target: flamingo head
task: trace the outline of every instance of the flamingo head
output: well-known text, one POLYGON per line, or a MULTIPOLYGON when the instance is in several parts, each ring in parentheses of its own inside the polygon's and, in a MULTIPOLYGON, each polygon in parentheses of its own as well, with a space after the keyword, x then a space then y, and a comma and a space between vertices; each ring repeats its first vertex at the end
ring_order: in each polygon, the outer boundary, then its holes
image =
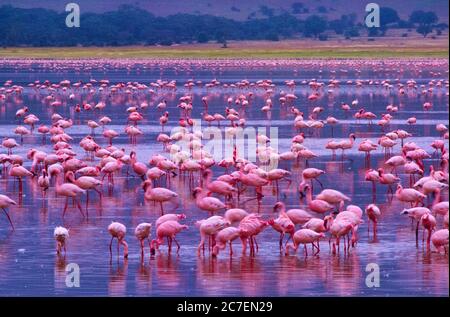
POLYGON ((332 215, 329 215, 325 216, 323 220, 324 222, 324 226, 326 230, 330 230, 328 229, 330 228, 332 224, 334 219, 332 215))
POLYGON ((377 173, 378 171, 379 176, 383 176, 382 175, 384 172, 385 171, 381 168, 378 168, 377 173))
POLYGON ((408 209, 404 209, 400 214, 402 215, 406 215, 404 214, 409 215, 409 210, 408 209))
POLYGON ((72 171, 67 171, 65 174, 65 179, 69 181, 69 182, 73 182, 74 180, 74 172, 72 171))
POLYGON ((144 191, 147 191, 147 189, 152 187, 152 182, 149 180, 147 180, 143 182, 142 187, 144 191))
POLYGON ((356 135, 353 133, 352 133, 348 136, 354 140, 356 140, 356 135))
POLYGON ((181 220, 186 219, 186 215, 184 214, 178 214, 177 217, 180 221, 181 220))
POLYGON ((310 185, 303 181, 303 182, 300 183, 298 190, 300 194, 301 197, 304 197, 305 196, 305 192, 309 189, 310 189, 310 185))
POLYGON ((284 203, 282 202, 277 202, 273 207, 273 212, 277 212, 278 210, 279 209, 284 207, 284 203))
POLYGON ((212 174, 212 171, 209 169, 205 169, 203 172, 203 177, 207 177, 212 174))
POLYGON ((196 187, 193 191, 192 193, 194 198, 197 198, 198 194, 202 192, 202 188, 198 187, 196 187))

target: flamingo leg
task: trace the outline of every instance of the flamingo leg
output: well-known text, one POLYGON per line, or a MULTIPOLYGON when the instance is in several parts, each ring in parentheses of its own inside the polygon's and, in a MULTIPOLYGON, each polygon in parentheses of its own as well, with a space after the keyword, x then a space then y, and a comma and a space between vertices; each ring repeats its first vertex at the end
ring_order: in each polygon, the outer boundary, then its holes
POLYGON ((179 252, 180 246, 178 242, 175 237, 174 235, 173 240, 177 246, 177 254, 179 252))
POLYGON ((115 237, 112 237, 109 245, 110 256, 112 259, 112 245, 114 238, 115 237))
POLYGON ((4 212, 14 232, 14 229, 15 231, 14 226, 8 213, 3 207, 2 209, 4 212))
POLYGON ((66 211, 68 207, 68 199, 70 198, 66 197, 65 206, 64 208, 62 217, 64 218, 66 211))
MULTIPOLYGON (((84 219, 85 216, 82 210, 81 204, 79 200, 75 198, 75 200, 77 204, 78 208, 80 212, 84 219)), ((88 212, 87 209, 86 212, 88 212)))

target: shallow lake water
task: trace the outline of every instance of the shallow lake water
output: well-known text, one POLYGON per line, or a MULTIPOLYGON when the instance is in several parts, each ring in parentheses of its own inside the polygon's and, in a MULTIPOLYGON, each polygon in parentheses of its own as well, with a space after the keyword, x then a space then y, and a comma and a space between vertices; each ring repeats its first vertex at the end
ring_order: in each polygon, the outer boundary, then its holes
MULTIPOLYGON (((180 197, 177 212, 184 212, 189 229, 176 236, 181 245, 180 253, 168 255, 166 246, 162 246, 155 256, 149 257, 148 250, 142 262, 138 242, 132 233, 140 222, 154 222, 160 215, 159 207, 144 201, 140 177, 126 176, 126 167, 115 177, 115 185, 112 191, 104 184, 101 204, 96 194, 90 194, 89 219, 82 219, 72 204, 63 220, 64 197, 56 197, 53 185, 44 199, 36 178, 24 180, 23 195, 19 197, 17 181, 2 173, 0 179, 0 192, 20 203, 8 209, 17 230, 12 231, 5 217, 0 215, 0 296, 7 296, 256 296, 449 296, 449 275, 448 256, 427 250, 421 242, 416 248, 414 231, 408 218, 399 214, 407 206, 388 196, 386 186, 378 185, 375 200, 382 212, 376 241, 367 232, 367 216, 358 231, 359 241, 348 253, 332 254, 326 238, 321 241, 321 252, 316 256, 305 256, 301 246, 296 253, 288 256, 279 253, 278 242, 279 234, 269 227, 258 236, 259 252, 254 256, 242 255, 239 239, 234 242, 234 254, 231 259, 227 249, 214 258, 207 252, 199 258, 196 251, 200 236, 194 222, 207 217, 207 213, 197 208, 186 179, 178 176, 172 178, 171 187, 180 197), (108 248, 110 237, 106 229, 112 220, 126 224, 130 255, 128 260, 117 257, 115 247, 111 262, 108 248), (53 228, 61 224, 71 230, 66 257, 56 255, 53 228), (74 262, 80 267, 80 287, 67 288, 65 267, 74 262), (380 287, 369 288, 366 284, 366 266, 372 263, 378 264, 380 272, 380 287)), ((158 120, 162 113, 154 107, 165 98, 170 116, 165 132, 177 125, 179 117, 178 99, 186 94, 192 94, 194 107, 192 117, 200 120, 203 109, 201 98, 208 95, 209 113, 224 113, 228 98, 253 92, 251 103, 241 114, 248 127, 276 127, 279 153, 289 150, 291 139, 297 132, 293 127, 294 116, 278 100, 282 91, 296 94, 294 105, 307 115, 316 105, 324 108, 318 119, 334 116, 340 121, 333 129, 327 125, 319 131, 305 130, 305 146, 320 156, 309 161, 309 166, 322 169, 327 173, 320 177, 324 187, 340 190, 352 199, 351 203, 364 208, 373 201, 371 182, 364 181, 366 166, 363 153, 357 151, 357 145, 366 137, 376 142, 383 133, 402 128, 413 135, 408 141, 413 141, 432 154, 431 142, 441 137, 435 128, 438 123, 448 124, 448 87, 434 87, 433 93, 422 94, 421 89, 428 89, 430 81, 448 80, 448 60, 375 62, 353 61, 285 61, 281 63, 266 61, 238 62, 140 61, 88 61, 84 63, 47 61, 16 61, 0 60, 0 86, 7 80, 24 87, 21 94, 12 93, 0 102, 0 137, 16 137, 12 131, 21 122, 14 117, 17 109, 26 105, 40 120, 39 124, 51 125, 51 116, 55 111, 75 123, 65 131, 73 137, 72 146, 80 160, 86 155, 77 143, 91 131, 86 125, 88 119, 96 120, 107 114, 113 121, 107 126, 121 133, 112 144, 127 151, 136 148, 139 161, 147 163, 152 155, 164 152, 155 137, 162 131, 158 120), (146 90, 114 93, 99 90, 98 82, 93 84, 94 93, 77 89, 75 101, 67 99, 72 89, 66 91, 30 88, 28 84, 36 81, 58 83, 66 78, 72 82, 107 79, 111 84, 133 82, 147 84, 159 80, 176 80, 177 90, 155 89, 155 95, 146 90), (141 111, 145 118, 137 125, 144 133, 133 148, 124 132, 127 119, 126 108, 147 101, 150 107, 141 111), (223 84, 231 84, 245 79, 253 83, 262 79, 271 79, 274 85, 271 97, 274 105, 270 116, 260 110, 267 96, 262 88, 224 88, 223 84), (343 161, 339 153, 334 159, 324 147, 328 139, 346 139, 351 132, 356 134, 356 144, 343 161), (390 125, 383 130, 376 123, 390 103, 400 106, 390 125), (313 80, 326 83, 319 99, 313 102, 307 100, 312 90, 303 81, 313 80), (75 112, 73 107, 83 101, 95 104, 102 99, 108 106, 102 110, 75 112), (373 125, 353 119, 353 115, 361 106, 377 115, 373 125), (407 80, 415 80, 419 88, 399 96, 397 83, 406 85, 407 80), (55 109, 42 100, 51 93, 63 104, 55 109), (342 102, 350 104, 356 98, 360 103, 347 114, 339 108, 342 102), (183 86, 189 78, 204 83, 189 90, 183 86), (327 93, 329 79, 338 79, 342 84, 327 93), (209 89, 204 85, 215 78, 222 84, 209 89), (405 120, 413 115, 418 119, 416 125, 408 125, 405 120), (388 79, 393 86, 388 92, 380 83, 388 79), (297 84, 293 91, 283 81, 293 79, 297 84), (422 104, 427 101, 433 104, 432 110, 424 111, 422 104), (355 80, 363 81, 362 87, 355 87, 355 80)), ((272 209, 277 200, 285 201, 287 208, 307 208, 296 191, 306 162, 301 159, 299 163, 281 162, 279 167, 292 171, 292 184, 280 183, 281 193, 277 199, 271 186, 265 186, 260 213, 267 219, 275 216, 272 209)), ((50 153, 53 149, 48 137, 42 145, 42 136, 36 131, 31 135, 26 135, 22 146, 13 149, 13 153, 25 157, 31 147, 50 153)), ((380 148, 372 153, 371 168, 381 167, 385 158, 380 148)), ((424 161, 426 169, 431 165, 439 167, 440 158, 435 155, 424 161)), ((257 212, 257 204, 253 201, 238 205, 250 212, 257 212)), ((98 128, 94 138, 102 147, 108 144, 98 128)), ((213 167, 214 178, 225 172, 223 168, 213 167)), ((403 184, 408 187, 408 176, 399 171, 403 184)), ((248 189, 242 201, 254 196, 254 191, 248 189)), ((448 200, 448 190, 442 193, 442 200, 448 200)), ((394 147, 394 154, 400 153, 400 144, 394 147)), ((24 166, 30 167, 32 161, 25 159, 24 166)), ((313 194, 318 194, 321 187, 316 185, 313 194)), ((438 218, 438 228, 442 227, 442 218, 438 218)), ((0 148, 0 153, 6 153, 6 148, 0 148)))

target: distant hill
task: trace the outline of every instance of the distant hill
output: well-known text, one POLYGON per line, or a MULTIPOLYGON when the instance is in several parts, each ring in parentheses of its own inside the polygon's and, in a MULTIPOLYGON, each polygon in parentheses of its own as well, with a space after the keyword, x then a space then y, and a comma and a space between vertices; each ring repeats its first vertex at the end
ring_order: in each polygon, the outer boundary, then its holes
MULTIPOLYGON (((343 14, 356 13, 359 19, 363 19, 365 5, 371 1, 351 0, 227 0, 134 0, 130 1, 122 0, 74 0, 84 12, 103 12, 116 10, 121 4, 131 4, 147 10, 158 16, 166 16, 178 13, 205 14, 220 16, 237 20, 244 20, 263 17, 272 14, 276 15, 287 12, 302 18, 312 14, 321 14, 330 18, 338 18, 343 14)), ((449 0, 375 0, 380 5, 396 9, 401 19, 407 19, 412 11, 417 10, 434 11, 442 22, 448 23, 449 17, 449 0)), ((55 10, 61 12, 69 1, 49 0, 32 1, 28 0, 0 0, 0 6, 4 4, 10 4, 16 7, 27 8, 35 8, 40 7, 55 10)))

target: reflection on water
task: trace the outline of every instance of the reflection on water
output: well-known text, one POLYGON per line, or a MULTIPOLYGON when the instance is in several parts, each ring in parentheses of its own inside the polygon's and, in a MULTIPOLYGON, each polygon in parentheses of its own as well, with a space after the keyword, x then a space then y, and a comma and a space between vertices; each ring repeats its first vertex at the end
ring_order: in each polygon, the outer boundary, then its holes
MULTIPOLYGON (((49 188, 45 199, 36 181, 24 183, 23 196, 19 196, 16 183, 3 173, 0 178, 0 192, 22 203, 9 209, 17 230, 12 233, 4 217, 0 217, 0 295, 54 295, 168 296, 185 295, 216 296, 277 296, 362 295, 367 296, 406 295, 441 296, 449 294, 448 257, 427 251, 421 244, 416 248, 410 221, 398 215, 404 206, 395 199, 391 202, 387 194, 387 187, 378 184, 376 201, 382 212, 377 240, 367 234, 367 222, 360 226, 358 246, 347 255, 332 256, 327 239, 321 240, 321 253, 317 256, 304 257, 303 248, 299 248, 297 255, 285 256, 280 254, 278 247, 279 234, 268 228, 258 237, 259 251, 255 257, 241 254, 240 242, 235 240, 233 258, 225 250, 215 259, 206 252, 205 256, 197 257, 196 248, 200 238, 194 222, 208 215, 197 208, 191 196, 187 179, 177 176, 171 180, 172 189, 178 193, 181 199, 178 211, 187 214, 186 224, 191 228, 179 234, 180 253, 168 255, 166 245, 150 259, 147 247, 145 258, 141 260, 138 242, 132 233, 140 222, 154 222, 159 216, 159 206, 144 203, 140 177, 126 177, 125 168, 110 192, 104 184, 102 203, 97 194, 90 194, 89 219, 81 219, 75 207, 70 203, 65 219, 60 219, 65 200, 55 195, 54 187, 49 188), (128 227, 129 259, 117 258, 115 252, 110 262, 108 246, 110 237, 106 229, 111 220, 123 222, 128 227), (65 225, 70 231, 67 256, 56 256, 52 234, 55 225, 65 225), (366 267, 371 262, 380 266, 381 280, 379 289, 365 287, 366 267), (67 288, 65 266, 70 263, 78 263, 81 272, 80 288, 67 288)), ((278 105, 279 92, 288 88, 282 82, 287 79, 300 80, 314 78, 327 82, 331 78, 338 78, 342 81, 373 78, 405 81, 413 77, 419 84, 426 84, 441 69, 430 71, 379 69, 375 71, 331 73, 325 71, 277 66, 269 70, 247 68, 215 71, 200 67, 176 72, 172 69, 108 69, 87 73, 59 72, 38 68, 17 72, 4 68, 0 74, 0 82, 10 79, 25 86, 36 79, 58 81, 69 77, 72 81, 109 78, 112 83, 132 81, 149 82, 160 78, 177 79, 179 87, 175 92, 160 90, 153 99, 146 93, 107 95, 80 91, 75 102, 107 100, 108 108, 102 112, 75 112, 65 93, 57 96, 65 102, 56 112, 74 120, 74 126, 66 130, 73 138, 73 149, 81 160, 85 155, 78 145, 81 138, 91 131, 83 122, 106 115, 112 118, 111 128, 122 132, 126 122, 125 108, 147 100, 151 108, 143 111, 145 119, 138 124, 144 133, 138 140, 138 159, 146 163, 152 154, 161 152, 161 145, 154 141, 160 131, 159 116, 152 107, 166 98, 171 116, 166 132, 178 121, 177 100, 187 92, 181 85, 189 78, 206 82, 217 77, 223 83, 231 83, 246 78, 252 81, 270 77, 277 86, 272 99, 276 105, 270 115, 260 111, 266 97, 261 90, 247 88, 244 93, 255 92, 251 106, 242 113, 249 126, 270 126, 278 128, 280 152, 288 150, 294 131, 291 125, 294 119, 289 109, 278 105)), ((377 139, 383 133, 379 126, 356 121, 339 109, 340 103, 358 99, 367 111, 372 111, 379 117, 390 102, 399 105, 399 110, 387 131, 403 128, 413 134, 412 140, 431 153, 430 143, 439 136, 435 129, 436 123, 445 123, 444 116, 448 115, 448 98, 443 87, 425 96, 416 91, 404 96, 383 90, 381 86, 364 85, 360 88, 343 84, 331 94, 325 94, 315 104, 307 101, 310 90, 307 85, 298 85, 294 92, 299 98, 294 104, 306 114, 318 105, 325 107, 321 119, 331 115, 341 120, 333 129, 327 126, 319 131, 306 131, 305 145, 321 156, 308 163, 327 172, 320 178, 325 187, 334 188, 351 197, 352 203, 363 207, 372 202, 371 183, 364 182, 365 164, 363 158, 355 148, 347 153, 347 159, 341 162, 339 154, 334 161, 324 145, 331 137, 343 139, 353 132, 357 134, 357 143, 363 138, 377 139), (406 126, 406 119, 413 115, 417 117, 416 126, 406 126), (423 112, 423 101, 432 101, 432 111, 423 112)), ((44 123, 49 125, 52 109, 41 101, 45 94, 26 87, 23 93, 0 103, 0 136, 13 136, 12 130, 19 122, 14 119, 15 110, 24 105, 44 123)), ((208 89, 203 86, 192 89, 194 101, 193 118, 201 118, 201 97, 208 94, 210 113, 222 113, 229 97, 242 93, 240 89, 208 89)), ((296 190, 304 163, 281 162, 279 167, 291 170, 294 183, 279 196, 289 207, 304 206, 296 190)), ((52 151, 49 139, 43 146, 41 135, 25 135, 24 146, 14 149, 14 153, 25 156, 31 146, 47 152, 52 151)), ((261 212, 266 219, 273 216, 272 208, 277 199, 268 185, 263 192, 264 196, 261 212)), ((131 150, 127 136, 123 133, 112 142, 116 147, 131 150)), ((378 151, 371 158, 371 168, 380 167, 385 157, 378 151)), ((251 212, 257 212, 256 203, 250 202, 240 206, 251 212)), ((95 140, 103 146, 107 144, 99 129, 95 140)), ((437 167, 439 160, 434 157, 425 161, 426 168, 432 164, 437 167)), ((214 169, 214 176, 220 175, 224 169, 214 169)), ((241 201, 251 198, 253 192, 249 191, 241 201)), ((405 183, 407 175, 399 175, 405 183)), ((443 193, 443 199, 448 199, 448 193, 443 193)), ((443 226, 441 217, 437 226, 443 226)), ((30 167, 31 162, 26 161, 25 166, 30 167)))

